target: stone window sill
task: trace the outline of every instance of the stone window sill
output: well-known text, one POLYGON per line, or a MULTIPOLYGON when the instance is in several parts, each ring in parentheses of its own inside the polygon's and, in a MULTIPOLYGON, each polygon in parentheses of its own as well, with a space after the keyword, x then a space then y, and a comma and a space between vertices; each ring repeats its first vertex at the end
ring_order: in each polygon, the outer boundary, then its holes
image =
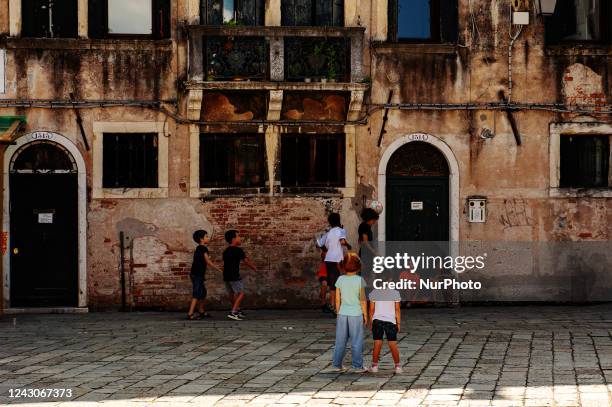
POLYGON ((562 45, 552 45, 546 46, 545 51, 546 55, 551 56, 556 56, 554 55, 562 56, 583 55, 598 56, 596 55, 607 56, 612 55, 612 46, 597 44, 568 44, 562 45))
POLYGON ((456 44, 421 43, 399 42, 376 42, 372 44, 378 54, 396 53, 417 54, 456 54, 458 47, 456 44))
POLYGON ((549 197, 566 198, 612 198, 612 188, 550 188, 549 193, 549 197))
POLYGON ((172 50, 172 39, 166 39, 159 40, 126 38, 120 39, 86 39, 64 38, 20 38, 12 37, 5 40, 7 49, 49 49, 68 50, 72 49, 77 50, 103 49, 112 50, 172 50))

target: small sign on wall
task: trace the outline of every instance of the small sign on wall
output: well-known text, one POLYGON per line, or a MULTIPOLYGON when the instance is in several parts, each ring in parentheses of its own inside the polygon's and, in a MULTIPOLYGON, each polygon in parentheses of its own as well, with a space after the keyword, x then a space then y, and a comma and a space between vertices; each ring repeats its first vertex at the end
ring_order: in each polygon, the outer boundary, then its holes
POLYGON ((468 221, 471 223, 486 223, 486 205, 487 199, 484 197, 477 196, 479 197, 468 197, 468 221))
POLYGON ((6 76, 5 72, 6 62, 6 50, 4 49, 0 49, 0 94, 2 94, 6 93, 6 76))
POLYGON ((52 224, 53 222, 53 213, 38 213, 38 223, 41 224, 52 224))
POLYGON ((423 202, 421 201, 414 201, 412 202, 411 203, 411 210, 423 210, 424 206, 423 202))

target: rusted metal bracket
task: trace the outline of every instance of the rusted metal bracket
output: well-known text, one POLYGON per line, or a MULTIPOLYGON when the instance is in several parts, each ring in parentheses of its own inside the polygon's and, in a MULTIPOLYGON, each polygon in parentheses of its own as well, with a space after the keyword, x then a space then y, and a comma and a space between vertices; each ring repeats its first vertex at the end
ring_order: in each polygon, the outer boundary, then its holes
MULTIPOLYGON (((381 130, 379 136, 377 144, 378 147, 380 147, 382 143, 384 134, 386 133, 386 125, 388 118, 388 113, 389 109, 385 107, 384 110, 383 121, 381 126, 381 130)), ((390 104, 393 96, 393 90, 390 90, 389 93, 387 103, 388 106, 390 104)))
MULTIPOLYGON (((516 143, 520 147, 522 144, 521 136, 515 119, 513 115, 514 109, 508 106, 504 111, 506 112, 506 115, 511 126, 516 143)), ((507 99, 503 90, 500 90, 498 94, 499 97, 502 102, 508 104, 507 99)))
MULTIPOLYGON (((76 117, 76 121, 79 127, 82 138, 86 151, 89 151, 90 149, 89 143, 85 132, 82 119, 79 110, 75 108, 74 110, 76 117)), ((75 100, 73 92, 69 94, 71 100, 75 100)))

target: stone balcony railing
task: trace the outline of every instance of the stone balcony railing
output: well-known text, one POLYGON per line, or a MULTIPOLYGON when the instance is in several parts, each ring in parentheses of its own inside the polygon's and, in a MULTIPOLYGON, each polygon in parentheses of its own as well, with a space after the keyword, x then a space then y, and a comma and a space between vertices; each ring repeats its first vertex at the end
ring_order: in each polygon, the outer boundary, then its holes
POLYGON ((363 63, 364 27, 292 27, 270 26, 197 26, 188 26, 189 42, 189 82, 240 80, 250 80, 280 82, 302 81, 341 82, 361 82, 364 78, 363 63))
POLYGON ((281 120, 283 105, 298 93, 307 98, 328 95, 327 101, 335 100, 335 107, 343 97, 346 101, 345 120, 351 122, 359 120, 365 93, 370 87, 365 79, 363 54, 365 29, 361 27, 292 27, 270 26, 206 26, 196 25, 188 27, 189 60, 188 75, 185 85, 188 95, 188 113, 191 120, 202 120, 202 99, 214 92, 228 95, 232 92, 240 92, 246 97, 249 92, 265 92, 267 103, 265 119, 273 122, 281 120))

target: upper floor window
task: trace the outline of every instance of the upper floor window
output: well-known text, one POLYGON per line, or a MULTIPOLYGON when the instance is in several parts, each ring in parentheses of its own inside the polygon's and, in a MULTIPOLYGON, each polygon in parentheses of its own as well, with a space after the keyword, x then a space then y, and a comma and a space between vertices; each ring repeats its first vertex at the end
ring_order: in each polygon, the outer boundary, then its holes
POLYGON ((281 22, 282 26, 344 26, 344 0, 281 0, 281 22))
POLYGON ((265 17, 265 0, 200 0, 200 20, 202 25, 220 25, 224 24, 231 25, 245 25, 249 26, 264 25, 265 17))
POLYGON ((259 187, 264 186, 265 156, 265 146, 262 134, 200 134, 200 188, 219 187, 259 187))
POLYGON ((102 188, 158 188, 158 160, 157 133, 103 133, 103 167, 102 188))
POLYGON ((78 16, 77 9, 77 0, 22 0, 22 37, 50 38, 77 38, 77 33, 78 16))
POLYGON ((569 188, 586 188, 605 187, 612 186, 609 182, 610 142, 610 137, 607 135, 580 135, 574 136, 566 135, 562 135, 560 142, 560 175, 559 186, 569 188))
POLYGON ((448 43, 457 41, 458 29, 458 13, 457 0, 442 1, 438 0, 389 0, 389 41, 425 42, 448 43))
POLYGON ((345 134, 288 134, 281 137, 281 186, 286 187, 343 187, 345 183, 345 134))
POLYGON ((88 11, 89 34, 90 38, 125 37, 138 37, 160 39, 170 37, 170 0, 89 0, 88 11))
POLYGON ((558 0, 556 6, 554 14, 550 17, 546 19, 546 39, 548 44, 557 44, 567 42, 573 43, 578 42, 609 43, 612 38, 612 6, 608 0, 558 0))

